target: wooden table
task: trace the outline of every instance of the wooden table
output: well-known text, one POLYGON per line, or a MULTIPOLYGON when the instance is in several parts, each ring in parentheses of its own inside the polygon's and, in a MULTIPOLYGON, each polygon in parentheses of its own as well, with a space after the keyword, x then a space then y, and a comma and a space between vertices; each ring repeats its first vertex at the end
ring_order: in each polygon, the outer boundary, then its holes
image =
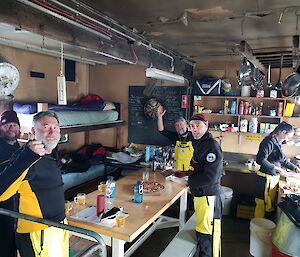
MULTIPOLYGON (((129 217, 127 218, 125 227, 118 228, 120 227, 107 228, 102 226, 73 219, 68 216, 68 221, 70 225, 76 226, 97 232, 103 237, 106 242, 106 244, 112 247, 112 257, 120 257, 129 256, 153 233, 155 229, 176 226, 183 227, 185 223, 185 217, 187 206, 187 188, 174 182, 168 181, 158 172, 150 172, 150 181, 156 181, 164 185, 164 189, 159 192, 150 194, 144 194, 144 199, 143 203, 139 204, 133 202, 133 185, 139 180, 141 180, 143 168, 137 171, 117 181, 116 182, 116 197, 112 201, 114 206, 122 206, 125 212, 129 212, 129 217), (162 216, 163 212, 165 211, 180 197, 180 202, 179 219, 162 216), (124 253, 124 244, 127 242, 131 242, 138 237, 139 237, 133 245, 124 253), (140 238, 139 236, 149 227, 150 227, 140 238)), ((99 191, 95 191, 87 195, 87 201, 86 206, 96 206, 96 196, 99 191)))

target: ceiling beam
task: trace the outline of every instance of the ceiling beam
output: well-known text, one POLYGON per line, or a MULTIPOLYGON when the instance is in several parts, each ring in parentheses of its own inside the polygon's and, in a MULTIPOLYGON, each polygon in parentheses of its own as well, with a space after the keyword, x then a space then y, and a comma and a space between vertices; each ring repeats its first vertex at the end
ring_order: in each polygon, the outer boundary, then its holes
POLYGON ((253 52, 249 44, 244 40, 242 41, 241 41, 239 45, 235 50, 248 60, 253 63, 254 66, 258 68, 258 69, 264 73, 266 72, 266 70, 263 64, 261 64, 257 58, 253 55, 253 52))

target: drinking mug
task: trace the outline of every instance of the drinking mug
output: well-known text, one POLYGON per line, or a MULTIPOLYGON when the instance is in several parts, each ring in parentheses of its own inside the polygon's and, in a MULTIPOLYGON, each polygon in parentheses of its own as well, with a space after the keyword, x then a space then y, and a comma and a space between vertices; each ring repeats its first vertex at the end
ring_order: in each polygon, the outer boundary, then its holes
POLYGON ((79 205, 85 205, 86 201, 86 194, 84 193, 78 193, 76 197, 74 197, 74 202, 79 205))
POLYGON ((124 227, 126 222, 126 219, 127 215, 125 213, 121 212, 119 212, 116 216, 116 223, 118 227, 124 227))

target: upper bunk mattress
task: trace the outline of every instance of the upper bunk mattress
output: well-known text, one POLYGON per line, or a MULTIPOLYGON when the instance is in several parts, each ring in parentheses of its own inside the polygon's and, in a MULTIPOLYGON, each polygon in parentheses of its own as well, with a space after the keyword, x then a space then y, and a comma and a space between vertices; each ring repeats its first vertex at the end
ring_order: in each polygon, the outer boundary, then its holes
MULTIPOLYGON (((87 125, 85 126, 100 124, 104 124, 116 121, 118 120, 118 112, 114 110, 107 110, 103 111, 86 111, 82 112, 78 111, 74 112, 72 111, 60 112, 56 112, 57 116, 58 116, 59 122, 61 128, 76 126, 82 126, 87 125)), ((20 121, 21 127, 27 127, 31 128, 32 126, 32 122, 34 114, 23 114, 17 113, 18 117, 20 121)))

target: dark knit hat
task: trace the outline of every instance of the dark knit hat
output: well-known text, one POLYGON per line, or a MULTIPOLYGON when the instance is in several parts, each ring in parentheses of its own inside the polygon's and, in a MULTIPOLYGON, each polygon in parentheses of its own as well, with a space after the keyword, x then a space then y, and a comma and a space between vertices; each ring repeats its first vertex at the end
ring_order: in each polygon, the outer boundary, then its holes
POLYGON ((206 117, 202 114, 196 114, 192 115, 192 116, 190 120, 197 120, 201 121, 206 125, 208 126, 208 121, 206 117))
POLYGON ((0 126, 4 125, 4 124, 12 122, 17 124, 20 125, 20 124, 19 120, 15 111, 3 111, 5 112, 1 113, 0 126))

